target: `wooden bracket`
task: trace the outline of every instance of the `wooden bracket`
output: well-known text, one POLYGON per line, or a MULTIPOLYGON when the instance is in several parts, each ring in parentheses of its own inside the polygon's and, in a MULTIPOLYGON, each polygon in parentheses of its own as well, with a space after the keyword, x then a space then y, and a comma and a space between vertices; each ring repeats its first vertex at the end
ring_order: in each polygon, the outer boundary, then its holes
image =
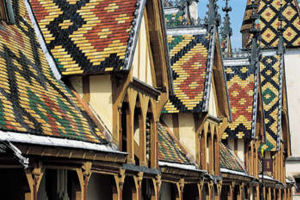
POLYGON ((34 167, 30 169, 30 168, 25 169, 25 173, 28 183, 30 189, 30 193, 28 194, 26 194, 26 200, 37 200, 37 195, 40 184, 44 174, 44 169, 41 161, 34 163, 34 167))
POLYGON ((183 193, 184 189, 185 183, 184 179, 180 179, 179 181, 179 185, 181 193, 183 193))

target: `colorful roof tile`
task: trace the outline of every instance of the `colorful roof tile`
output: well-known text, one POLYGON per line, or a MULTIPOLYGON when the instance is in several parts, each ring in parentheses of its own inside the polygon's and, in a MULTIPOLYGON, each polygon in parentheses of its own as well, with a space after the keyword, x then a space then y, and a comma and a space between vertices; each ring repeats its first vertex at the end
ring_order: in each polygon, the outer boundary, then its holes
MULTIPOLYGON (((280 2, 282 1, 283 5, 283 16, 286 20, 283 24, 284 31, 283 36, 287 47, 300 47, 300 18, 297 0, 257 0, 258 5, 258 13, 260 16, 261 40, 261 47, 277 47, 278 45, 279 37, 278 28, 280 24, 279 20, 280 12, 280 2)), ((246 9, 243 23, 241 31, 249 30, 252 26, 250 18, 251 16, 252 10, 250 6, 251 4, 251 0, 248 0, 248 3, 246 9)), ((250 35, 248 42, 246 45, 250 44, 251 37, 250 35)))
POLYGON ((203 34, 201 35, 169 35, 168 37, 169 49, 171 61, 171 65, 173 81, 174 95, 170 96, 170 99, 166 105, 164 109, 163 113, 196 112, 202 112, 203 105, 205 93, 205 89, 207 88, 207 68, 209 60, 208 55, 209 50, 210 40, 209 34, 203 34))
POLYGON ((184 12, 180 10, 180 11, 168 14, 165 15, 165 19, 167 27, 178 27, 184 25, 185 14, 184 12))
POLYGON ((281 120, 282 98, 282 85, 283 71, 282 58, 278 55, 273 56, 263 56, 260 63, 261 86, 262 94, 262 98, 264 114, 264 118, 266 130, 266 145, 268 146, 262 147, 267 151, 276 151, 278 146, 277 144, 280 142, 281 126, 281 120))
POLYGON ((160 161, 170 162, 174 163, 185 164, 190 164, 189 160, 186 157, 186 152, 183 148, 179 143, 179 142, 171 132, 164 124, 160 123, 158 123, 158 140, 159 138, 158 148, 159 152, 158 155, 160 161))
POLYGON ((255 107, 257 96, 257 84, 255 84, 257 77, 256 69, 248 65, 242 66, 225 66, 226 70, 225 70, 229 95, 232 114, 232 123, 230 123, 228 127, 223 134, 221 138, 226 139, 227 137, 236 138, 242 138, 246 137, 248 138, 252 137, 254 131, 255 135, 255 129, 253 129, 253 119, 256 115, 256 107, 255 107))
POLYGON ((56 137, 99 143, 106 142, 101 133, 77 100, 62 82, 55 79, 39 45, 32 25, 23 0, 12 0, 16 21, 16 25, 8 25, 0 21, 0 64, 1 68, 0 73, 0 129, 3 131, 9 131, 56 137))
POLYGON ((94 0, 81 0, 77 1, 71 0, 30 0, 31 5, 39 26, 42 32, 47 46, 59 66, 62 75, 91 74, 113 71, 126 70, 127 66, 125 61, 128 56, 128 49, 132 44, 130 35, 133 30, 135 23, 135 12, 141 4, 137 4, 137 0, 129 0, 125 1, 115 0, 106 1, 94 0))
POLYGON ((234 152, 227 147, 221 142, 220 143, 220 167, 223 168, 235 171, 242 172, 246 172, 244 168, 242 167, 241 162, 238 158, 238 157, 235 156, 234 152))

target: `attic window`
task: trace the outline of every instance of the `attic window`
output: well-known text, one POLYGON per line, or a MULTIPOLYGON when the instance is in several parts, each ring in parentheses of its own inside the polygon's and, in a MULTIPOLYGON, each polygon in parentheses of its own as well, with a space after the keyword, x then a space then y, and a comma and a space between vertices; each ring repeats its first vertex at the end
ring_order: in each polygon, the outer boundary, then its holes
POLYGON ((13 9, 12 4, 12 0, 0 0, 0 20, 2 20, 9 24, 14 24, 15 22, 15 18, 13 9))

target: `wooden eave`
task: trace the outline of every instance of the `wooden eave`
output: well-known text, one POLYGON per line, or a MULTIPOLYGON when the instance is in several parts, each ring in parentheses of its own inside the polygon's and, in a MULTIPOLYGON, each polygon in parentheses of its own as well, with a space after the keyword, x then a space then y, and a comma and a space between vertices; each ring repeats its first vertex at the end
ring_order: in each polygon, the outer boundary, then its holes
POLYGON ((200 180, 207 179, 205 175, 207 174, 203 171, 186 170, 172 167, 162 166, 164 167, 160 167, 161 169, 162 180, 164 181, 171 182, 177 182, 181 179, 185 179, 185 183, 196 183, 200 181, 200 180))
POLYGON ((24 156, 29 157, 38 157, 42 158, 44 157, 48 157, 47 159, 51 158, 60 159, 65 158, 63 159, 68 159, 67 161, 68 163, 72 161, 73 160, 77 160, 82 161, 80 160, 89 161, 98 161, 114 163, 118 163, 120 164, 125 163, 127 155, 128 154, 116 152, 96 151, 80 149, 58 147, 52 146, 32 145, 20 143, 16 143, 17 148, 21 151, 24 156))
POLYGON ((162 93, 153 87, 143 82, 136 78, 133 78, 133 80, 130 84, 131 87, 136 90, 146 94, 156 100, 158 100, 158 98, 160 95, 162 93))
POLYGON ((246 182, 248 183, 256 180, 258 180, 253 177, 247 176, 243 176, 234 174, 226 173, 221 173, 223 178, 223 182, 234 182, 232 181, 237 182, 246 182))

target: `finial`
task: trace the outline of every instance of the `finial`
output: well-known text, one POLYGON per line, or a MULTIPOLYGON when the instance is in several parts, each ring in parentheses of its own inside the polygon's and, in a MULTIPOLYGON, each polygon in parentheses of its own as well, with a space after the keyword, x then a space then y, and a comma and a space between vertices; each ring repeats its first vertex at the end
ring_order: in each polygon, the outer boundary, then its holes
POLYGON ((260 48, 258 42, 258 40, 260 36, 260 32, 259 17, 256 13, 256 11, 258 7, 254 0, 252 0, 251 4, 252 12, 251 18, 252 24, 252 28, 251 26, 250 33, 253 35, 252 40, 252 46, 251 51, 250 64, 251 66, 255 66, 258 61, 259 61, 260 57, 260 48))
POLYGON ((283 35, 284 29, 283 25, 283 21, 285 21, 285 19, 283 15, 283 5, 282 0, 281 0, 280 5, 279 23, 278 31, 279 35, 279 40, 277 53, 280 55, 283 55, 285 52, 284 42, 283 35))
POLYGON ((208 9, 207 16, 205 18, 206 22, 206 26, 207 26, 209 32, 214 26, 218 27, 220 22, 220 15, 218 13, 218 8, 217 3, 216 5, 217 0, 209 0, 208 9))
POLYGON ((229 57, 231 57, 231 55, 230 55, 232 51, 229 44, 230 42, 230 38, 232 35, 232 28, 229 26, 231 25, 230 20, 229 12, 233 11, 232 10, 232 9, 228 4, 229 0, 225 0, 226 2, 225 7, 222 8, 223 12, 225 12, 223 27, 221 29, 222 43, 222 49, 224 50, 224 54, 229 57))

